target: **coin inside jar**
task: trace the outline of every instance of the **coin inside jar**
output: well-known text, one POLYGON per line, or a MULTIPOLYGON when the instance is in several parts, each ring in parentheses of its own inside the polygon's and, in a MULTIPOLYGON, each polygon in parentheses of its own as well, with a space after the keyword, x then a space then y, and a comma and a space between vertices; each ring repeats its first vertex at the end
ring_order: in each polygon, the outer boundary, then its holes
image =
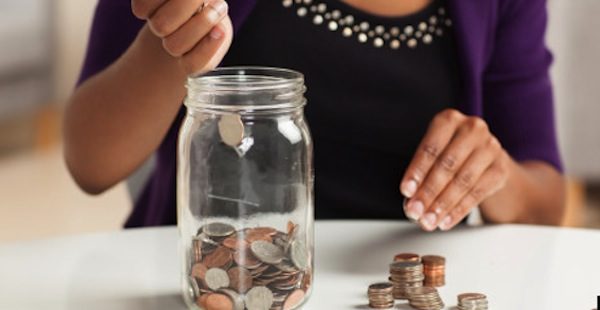
POLYGON ((274 298, 273 293, 267 288, 263 286, 258 286, 251 289, 246 295, 246 299, 245 303, 248 310, 269 310, 273 304, 274 298))
POLYGON ((236 147, 242 143, 244 135, 244 125, 242 121, 240 116, 235 114, 227 114, 223 115, 219 121, 218 126, 219 133, 223 142, 229 146, 236 147))
POLYGON ((210 294, 206 299, 205 303, 207 310, 234 310, 233 306, 234 306, 233 302, 229 296, 222 294, 210 294))
POLYGON ((202 230, 207 236, 212 237, 225 237, 229 236, 235 232, 235 228, 232 226, 228 224, 216 222, 215 223, 211 223, 204 226, 203 226, 202 230))
POLYGON ((291 245, 290 252, 291 259, 295 266, 302 270, 306 270, 308 267, 308 253, 305 244, 298 240, 294 240, 291 245))
POLYGON ((305 294, 304 290, 298 289, 297 289, 290 294, 284 302, 283 307, 284 310, 289 310, 293 309, 297 306, 303 301, 305 294))
POLYGON ((218 268, 212 268, 207 271, 204 280, 204 282, 208 288, 215 291, 221 288, 229 287, 230 283, 229 277, 226 271, 218 268))
POLYGON ((244 293, 250 289, 253 285, 253 281, 252 276, 248 270, 244 268, 240 267, 234 267, 227 271, 230 281, 230 287, 237 291, 239 293, 244 293))
POLYGON ((269 242, 260 240, 252 243, 251 246, 252 253, 260 260, 265 263, 270 264, 276 264, 280 263, 283 259, 284 255, 283 251, 277 246, 269 242))
POLYGON ((200 263, 193 264, 191 274, 195 279, 202 280, 205 278, 206 273, 208 269, 204 264, 200 263))
POLYGON ((231 264, 232 260, 232 255, 231 250, 223 246, 219 246, 218 248, 204 258, 202 262, 208 268, 212 268, 217 267, 221 268, 231 264))

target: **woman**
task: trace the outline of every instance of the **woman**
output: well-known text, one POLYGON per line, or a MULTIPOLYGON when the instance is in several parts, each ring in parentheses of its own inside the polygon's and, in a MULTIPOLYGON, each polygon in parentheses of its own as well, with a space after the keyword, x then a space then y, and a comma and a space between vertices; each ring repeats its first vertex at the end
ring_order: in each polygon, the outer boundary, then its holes
POLYGON ((404 218, 404 213, 428 231, 451 229, 479 205, 484 220, 494 223, 520 223, 559 224, 563 209, 563 180, 555 134, 551 85, 547 72, 552 59, 544 44, 546 19, 545 0, 424 0, 402 1, 376 0, 230 0, 228 4, 219 0, 135 0, 131 2, 100 0, 80 84, 70 100, 65 124, 66 162, 80 187, 91 194, 100 193, 127 177, 155 151, 159 162, 126 226, 175 224, 175 140, 181 120, 186 76, 211 70, 218 65, 254 65, 287 67, 303 72, 307 80, 309 105, 305 111, 315 140, 316 218, 404 218), (402 213, 403 196, 409 197, 402 213))

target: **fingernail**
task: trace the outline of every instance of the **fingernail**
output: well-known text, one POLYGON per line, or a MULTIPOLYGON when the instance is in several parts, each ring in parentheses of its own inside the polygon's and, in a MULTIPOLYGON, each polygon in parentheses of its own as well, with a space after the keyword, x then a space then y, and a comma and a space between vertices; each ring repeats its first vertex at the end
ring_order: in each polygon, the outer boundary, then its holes
POLYGON ((409 198, 413 196, 415 193, 417 189, 417 182, 411 179, 402 186, 402 193, 404 196, 409 198))
POLYGON ((407 217, 408 217, 415 221, 418 221, 419 219, 423 214, 424 210, 424 206, 422 202, 418 201, 413 201, 415 202, 409 202, 406 212, 407 217))
POLYGON ((215 0, 210 2, 208 6, 210 9, 207 13, 207 18, 213 22, 215 22, 219 20, 227 11, 228 7, 227 3, 223 0, 215 0))
POLYGON ((222 30, 217 26, 216 26, 211 30, 210 35, 210 37, 215 40, 219 40, 224 34, 222 30))
POLYGON ((444 231, 450 229, 451 221, 452 223, 452 218, 450 216, 446 216, 441 222, 439 226, 440 229, 444 231))
POLYGON ((424 228, 430 231, 431 231, 435 230, 436 226, 435 225, 437 220, 437 216, 433 213, 426 213, 421 220, 421 224, 425 227, 424 228))

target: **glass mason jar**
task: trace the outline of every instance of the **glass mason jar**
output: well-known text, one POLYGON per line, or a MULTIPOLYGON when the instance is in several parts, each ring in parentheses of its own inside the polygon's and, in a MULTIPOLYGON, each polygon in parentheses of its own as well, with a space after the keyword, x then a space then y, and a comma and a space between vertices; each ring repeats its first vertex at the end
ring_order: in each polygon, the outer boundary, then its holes
POLYGON ((183 297, 190 309, 224 309, 241 310, 298 309, 307 299, 311 291, 313 275, 313 186, 312 141, 303 114, 305 86, 303 76, 297 72, 283 69, 252 67, 233 67, 219 69, 188 80, 188 95, 185 101, 187 115, 182 125, 178 143, 177 178, 178 223, 181 252, 183 297))

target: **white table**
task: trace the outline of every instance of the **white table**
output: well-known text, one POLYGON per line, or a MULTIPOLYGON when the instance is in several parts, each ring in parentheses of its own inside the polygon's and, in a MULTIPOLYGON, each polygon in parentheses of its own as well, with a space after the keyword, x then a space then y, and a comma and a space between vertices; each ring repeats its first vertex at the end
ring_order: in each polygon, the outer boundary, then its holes
MULTIPOLYGON (((345 309, 367 309, 366 289, 370 283, 385 280, 388 275, 388 263, 396 252, 411 251, 423 254, 432 253, 447 257, 446 286, 439 291, 450 310, 454 308, 457 293, 472 291, 487 293, 493 310, 560 310, 591 309, 596 306, 596 296, 600 294, 600 232, 591 230, 549 228, 511 225, 465 228, 446 233, 424 233, 409 223, 393 222, 317 222, 316 227, 316 268, 314 294, 304 309, 340 310, 345 309)), ((0 246, 0 309, 185 309, 180 297, 176 228, 170 227, 81 236, 0 246)), ((403 302, 394 309, 411 309, 403 302)))

